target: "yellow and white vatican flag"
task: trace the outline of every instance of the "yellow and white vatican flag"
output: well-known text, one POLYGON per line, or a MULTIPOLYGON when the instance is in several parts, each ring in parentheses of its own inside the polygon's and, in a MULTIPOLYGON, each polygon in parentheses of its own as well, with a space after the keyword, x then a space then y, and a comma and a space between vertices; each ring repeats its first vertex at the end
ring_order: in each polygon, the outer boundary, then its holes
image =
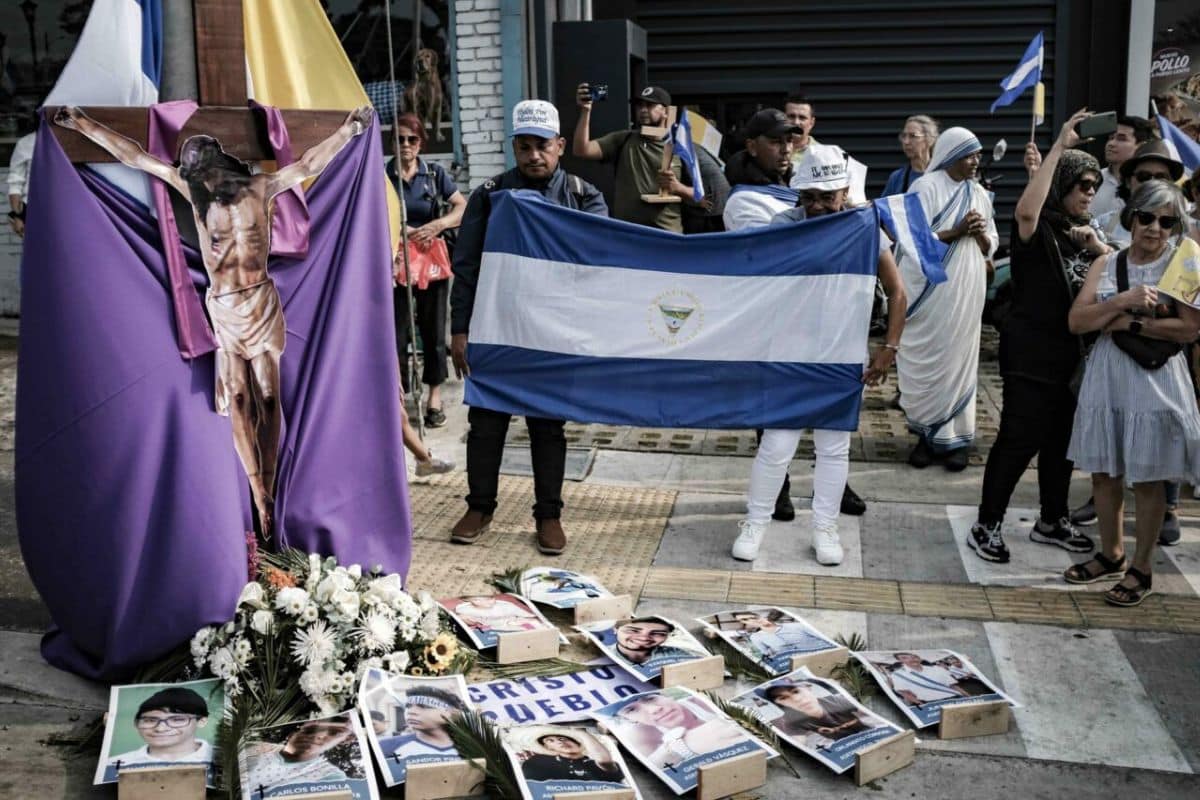
POLYGON ((1200 309, 1200 245, 1188 237, 1183 237, 1158 285, 1159 290, 1177 300, 1193 308, 1200 309))

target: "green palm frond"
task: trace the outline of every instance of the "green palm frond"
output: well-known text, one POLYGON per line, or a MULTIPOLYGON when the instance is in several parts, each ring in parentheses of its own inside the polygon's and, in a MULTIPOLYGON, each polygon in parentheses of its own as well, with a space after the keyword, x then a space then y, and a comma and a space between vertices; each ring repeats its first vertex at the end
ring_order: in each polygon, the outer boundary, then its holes
POLYGON ((521 794, 508 757, 503 748, 499 732, 495 726, 478 712, 467 711, 449 721, 446 727, 458 753, 466 759, 483 759, 485 766, 487 795, 498 800, 521 800, 521 794))
POLYGON ((734 678, 747 680, 757 684, 770 680, 775 677, 759 663, 755 661, 720 637, 715 636, 711 638, 705 637, 706 647, 715 654, 723 657, 726 669, 734 678))
POLYGON ((498 591, 503 593, 516 594, 521 594, 521 577, 523 573, 529 567, 523 566, 521 567, 511 568, 505 571, 493 573, 486 582, 498 591))
MULTIPOLYGON (((847 662, 836 667, 831 672, 831 677, 838 682, 861 703, 877 692, 876 682, 868 671, 856 660, 851 658, 847 662)), ((859 633, 854 633, 848 639, 841 635, 837 636, 835 641, 852 652, 865 650, 867 645, 866 641, 859 633)))
POLYGON ((724 713, 736 722, 748 732, 764 741, 775 750, 780 753, 780 758, 796 778, 800 778, 799 774, 790 760, 785 755, 776 732, 771 726, 751 711, 739 705, 728 702, 711 691, 707 691, 703 693, 724 713))
POLYGON ((509 664, 501 664, 495 661, 481 656, 477 663, 479 667, 492 673, 496 678, 505 679, 519 679, 535 677, 552 677, 574 673, 588 669, 588 664, 560 658, 543 659, 509 664))
POLYGON ((260 548, 260 561, 276 568, 295 575, 305 574, 308 568, 309 558, 306 552, 293 548, 289 548, 278 552, 273 552, 260 548))

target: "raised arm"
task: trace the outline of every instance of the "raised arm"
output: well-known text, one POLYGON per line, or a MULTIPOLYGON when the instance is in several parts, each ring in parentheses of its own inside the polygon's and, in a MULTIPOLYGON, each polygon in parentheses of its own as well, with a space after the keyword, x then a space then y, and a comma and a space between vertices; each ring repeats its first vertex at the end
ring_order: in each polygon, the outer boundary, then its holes
POLYGON ((127 166, 143 171, 169 184, 190 200, 190 194, 185 183, 173 166, 149 154, 136 142, 87 117, 77 106, 63 106, 56 112, 53 122, 65 128, 75 130, 104 149, 127 166))
POLYGON ((603 153, 599 143, 590 138, 590 115, 593 102, 590 95, 588 84, 584 83, 577 86, 577 105, 580 110, 572 141, 572 154, 580 158, 599 161, 603 159, 603 153))
MULTIPOLYGON (((1015 215, 1018 227, 1018 234, 1022 241, 1028 241, 1032 237, 1050 188, 1054 173, 1064 151, 1075 146, 1080 140, 1074 129, 1077 124, 1092 115, 1085 108, 1078 111, 1063 125, 1057 138, 1049 152, 1031 177, 1016 206, 1015 215)), ((1036 154, 1036 147, 1031 141, 1027 146, 1027 159, 1033 160, 1029 148, 1036 154)))
POLYGON ((341 126, 328 138, 305 151, 297 161, 273 173, 267 184, 267 196, 271 197, 298 185, 305 180, 321 174, 333 159, 350 140, 366 131, 370 124, 374 112, 370 106, 364 106, 351 112, 341 126))

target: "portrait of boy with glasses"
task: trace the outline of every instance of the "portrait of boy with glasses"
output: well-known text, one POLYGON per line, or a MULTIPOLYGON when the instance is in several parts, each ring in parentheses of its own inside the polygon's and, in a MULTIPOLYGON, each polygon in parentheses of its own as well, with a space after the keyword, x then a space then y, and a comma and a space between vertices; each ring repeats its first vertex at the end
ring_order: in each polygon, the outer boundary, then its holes
POLYGON ((206 784, 215 786, 212 766, 215 759, 212 742, 216 725, 210 725, 210 713, 219 718, 224 703, 219 680, 206 680, 184 685, 162 685, 113 687, 105 735, 105 744, 94 784, 117 782, 122 771, 154 766, 182 764, 204 764, 208 766, 206 784))

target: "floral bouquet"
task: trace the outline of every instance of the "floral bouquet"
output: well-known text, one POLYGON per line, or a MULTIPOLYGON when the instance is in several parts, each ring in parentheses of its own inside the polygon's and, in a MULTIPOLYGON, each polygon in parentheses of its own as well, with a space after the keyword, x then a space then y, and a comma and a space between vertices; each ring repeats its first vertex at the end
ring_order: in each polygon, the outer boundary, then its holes
POLYGON ((261 553, 251 564, 252 581, 243 587, 234 618, 226 624, 201 628, 189 643, 193 668, 187 671, 195 676, 222 678, 231 706, 220 735, 226 786, 238 786, 233 768, 242 733, 252 727, 274 725, 317 715, 328 716, 354 706, 359 679, 369 667, 417 675, 467 671, 474 658, 443 625, 436 602, 426 592, 414 597, 404 590, 399 574, 384 574, 379 566, 365 573, 359 565, 341 566, 333 559, 291 550, 276 554, 261 553))

